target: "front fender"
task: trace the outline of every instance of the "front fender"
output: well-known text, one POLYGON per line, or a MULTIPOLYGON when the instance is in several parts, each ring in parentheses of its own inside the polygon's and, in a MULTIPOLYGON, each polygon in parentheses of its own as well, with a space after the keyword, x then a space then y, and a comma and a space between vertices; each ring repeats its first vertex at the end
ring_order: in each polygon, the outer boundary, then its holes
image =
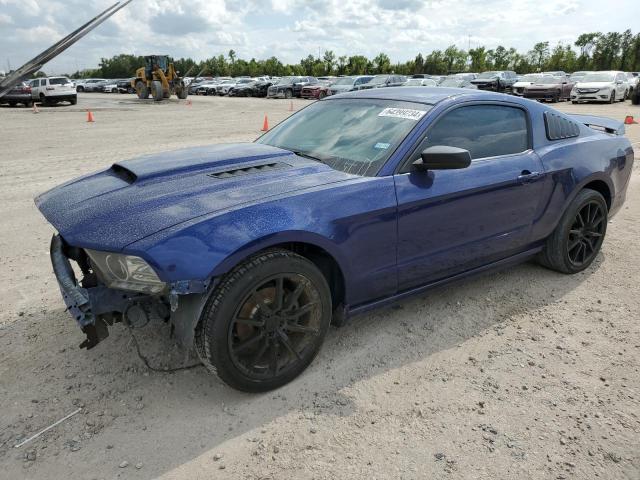
POLYGON ((317 247, 325 251, 334 258, 343 273, 347 267, 348 263, 335 243, 329 239, 321 235, 312 232, 297 230, 287 230, 289 231, 275 232, 256 239, 248 244, 242 245, 222 260, 213 270, 209 276, 216 277, 226 273, 243 260, 253 254, 271 247, 289 243, 303 243, 317 247))

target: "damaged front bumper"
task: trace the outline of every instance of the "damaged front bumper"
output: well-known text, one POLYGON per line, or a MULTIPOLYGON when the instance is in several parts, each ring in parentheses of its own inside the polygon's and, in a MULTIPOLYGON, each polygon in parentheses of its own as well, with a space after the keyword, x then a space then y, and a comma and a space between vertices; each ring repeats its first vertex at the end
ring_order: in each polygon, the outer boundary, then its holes
POLYGON ((110 288, 101 283, 98 279, 82 249, 68 246, 59 235, 54 235, 51 242, 50 255, 53 268, 62 296, 69 312, 74 318, 87 338, 80 344, 80 348, 92 348, 109 336, 109 327, 115 323, 125 321, 134 327, 146 325, 152 318, 171 322, 173 334, 182 345, 188 348, 192 346, 196 327, 207 297, 208 282, 178 282, 171 284, 167 295, 152 295, 110 288), (78 264, 84 276, 79 283, 71 264, 72 259, 78 264))

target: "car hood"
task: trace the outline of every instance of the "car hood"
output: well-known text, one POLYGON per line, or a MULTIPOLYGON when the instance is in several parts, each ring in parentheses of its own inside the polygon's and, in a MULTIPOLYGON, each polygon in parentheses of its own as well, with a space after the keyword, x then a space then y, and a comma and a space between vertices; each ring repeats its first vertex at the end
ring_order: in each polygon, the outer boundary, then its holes
POLYGON ((545 90, 556 89, 562 86, 560 85, 562 84, 544 84, 534 83, 529 86, 529 89, 536 90, 545 90))
POLYGON ((598 88, 613 87, 613 82, 579 82, 574 86, 577 88, 598 88))
POLYGON ((347 85, 332 85, 330 88, 330 89, 335 91, 344 92, 352 90, 355 87, 351 84, 347 85))
POLYGON ((273 199, 297 191, 346 180, 353 177, 315 161, 297 156, 289 151, 266 145, 252 144, 227 144, 193 148, 146 156, 117 163, 108 169, 70 181, 38 196, 34 201, 45 217, 71 245, 107 251, 118 251, 130 244, 154 233, 197 217, 269 199, 273 199))
POLYGON ((494 82, 499 79, 498 78, 497 76, 494 77, 478 79, 471 80, 471 83, 478 84, 480 84, 494 82))

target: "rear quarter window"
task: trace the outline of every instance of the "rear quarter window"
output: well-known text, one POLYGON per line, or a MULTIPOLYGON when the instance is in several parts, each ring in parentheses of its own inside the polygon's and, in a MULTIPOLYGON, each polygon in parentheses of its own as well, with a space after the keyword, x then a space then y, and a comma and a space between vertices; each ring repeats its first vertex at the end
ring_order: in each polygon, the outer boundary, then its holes
POLYGON ((546 133, 547 138, 552 141, 578 137, 580 134, 580 128, 577 123, 551 111, 544 112, 544 117, 546 133))

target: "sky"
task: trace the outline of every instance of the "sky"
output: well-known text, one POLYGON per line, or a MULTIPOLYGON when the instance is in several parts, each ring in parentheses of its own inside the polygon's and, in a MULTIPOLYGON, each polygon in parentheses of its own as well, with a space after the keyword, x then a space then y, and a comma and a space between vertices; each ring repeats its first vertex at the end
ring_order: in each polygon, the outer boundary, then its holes
MULTIPOLYGON (((613 4, 598 0, 454 0, 132 0, 134 1, 45 67, 47 73, 71 73, 79 69, 96 68, 101 58, 123 53, 140 55, 167 54, 176 58, 188 56, 198 60, 235 50, 239 58, 264 59, 274 55, 286 63, 295 63, 310 54, 333 50, 337 56, 362 54, 371 58, 380 52, 387 53, 393 62, 408 60, 436 49, 443 49, 452 44, 465 49, 480 45, 514 47, 525 53, 538 41, 572 43, 580 33, 595 31, 623 31, 629 28, 636 32, 640 27, 638 16, 629 13, 637 9, 636 0, 618 0, 613 4)), ((0 0, 0 71, 18 67, 116 1, 114 0, 0 0)))

